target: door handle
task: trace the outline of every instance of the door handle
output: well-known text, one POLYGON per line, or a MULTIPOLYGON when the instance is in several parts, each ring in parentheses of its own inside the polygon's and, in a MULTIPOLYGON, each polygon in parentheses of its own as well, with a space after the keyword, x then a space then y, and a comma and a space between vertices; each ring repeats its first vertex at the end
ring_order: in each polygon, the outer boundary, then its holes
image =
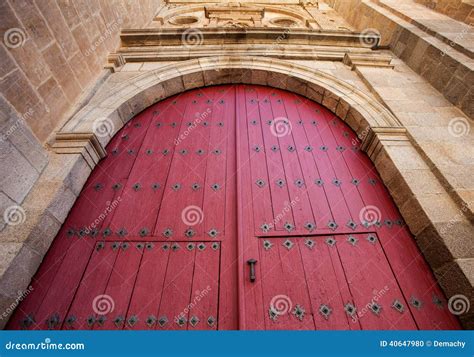
POLYGON ((256 262, 257 264, 257 260, 253 259, 249 259, 247 262, 247 263, 250 267, 250 282, 254 283, 256 279, 255 266, 256 262))

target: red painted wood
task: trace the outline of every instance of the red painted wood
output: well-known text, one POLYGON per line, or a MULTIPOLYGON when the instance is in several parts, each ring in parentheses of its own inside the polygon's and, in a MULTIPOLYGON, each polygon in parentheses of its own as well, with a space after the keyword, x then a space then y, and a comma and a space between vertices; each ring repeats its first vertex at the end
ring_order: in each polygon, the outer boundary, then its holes
POLYGON ((459 329, 457 318, 450 314, 443 294, 372 163, 360 149, 357 137, 348 126, 323 107, 297 95, 268 87, 239 85, 225 85, 184 92, 153 105, 130 121, 113 137, 107 148, 108 156, 97 165, 31 283, 33 290, 16 310, 8 325, 12 329, 42 329, 49 328, 78 329, 388 329, 459 329), (269 309, 271 301, 285 295, 291 303, 291 309, 273 319, 269 309), (104 315, 93 310, 94 299, 104 295, 112 298, 114 310, 104 315), (377 223, 364 227, 362 220, 366 209, 376 210, 377 223), (380 291, 380 314, 367 310, 367 305, 380 291), (250 282, 248 259, 256 259, 256 282, 250 282), (344 310, 349 302, 361 313, 354 319, 344 310), (293 313, 297 305, 306 312, 300 321, 293 313), (184 219, 183 212, 190 207, 198 216, 184 219), (326 318, 320 311, 322 305, 330 306, 331 314, 326 318), (391 306, 396 299, 405 307, 401 313, 391 306), (378 237, 374 243, 367 240, 368 234, 378 237), (348 243, 349 235, 357 239, 355 244, 348 243), (265 222, 271 228, 265 232, 261 227, 265 222), (269 250, 264 245, 265 240, 274 245, 269 250), (175 322, 179 315, 184 319, 182 325, 175 322), (328 245, 326 239, 334 239, 336 245, 328 245), (312 249, 307 245, 308 238, 314 242, 312 249), (329 222, 336 222, 338 227, 328 227, 329 222), (288 238, 292 247, 282 245, 288 238), (351 220, 355 227, 346 224, 351 220))

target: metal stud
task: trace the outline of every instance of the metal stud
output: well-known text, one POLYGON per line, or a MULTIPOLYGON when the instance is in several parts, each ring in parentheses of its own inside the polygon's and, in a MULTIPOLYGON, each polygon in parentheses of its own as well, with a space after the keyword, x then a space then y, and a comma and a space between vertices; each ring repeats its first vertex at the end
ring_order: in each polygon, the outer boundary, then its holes
POLYGON ((268 98, 265 98, 263 102, 265 103, 269 103, 269 102, 268 98))
POLYGON ((142 186, 138 183, 135 183, 133 186, 133 190, 135 191, 139 191, 141 187, 142 186))
POLYGON ((202 187, 197 183, 193 183, 192 186, 191 185, 193 191, 196 191, 200 189, 202 187))
POLYGON ((170 187, 175 191, 176 191, 180 190, 181 186, 181 184, 177 183, 174 184, 170 187))
POLYGON ((277 179, 275 182, 277 186, 281 188, 282 187, 285 185, 285 181, 282 179, 277 179))
POLYGON ((304 228, 306 229, 310 232, 312 232, 316 227, 315 223, 313 222, 307 222, 304 224, 304 228))
POLYGON ((127 153, 130 155, 132 155, 136 152, 132 149, 128 149, 130 150, 127 150, 127 153))
POLYGON ((297 123, 299 125, 303 125, 303 121, 302 120, 298 120, 297 123))
POLYGON ((404 306, 399 300, 395 299, 392 304, 391 307, 398 311, 398 312, 403 313, 405 309, 404 310, 404 306))
POLYGON ((347 242, 354 246, 357 244, 358 240, 357 238, 351 235, 350 234, 347 240, 347 242))
POLYGON ((104 185, 101 183, 96 183, 94 186, 94 190, 96 191, 100 191, 103 189, 104 185))
POLYGON ((336 230, 338 226, 337 223, 333 221, 329 221, 328 226, 327 224, 328 228, 329 228, 334 231, 335 230, 336 230))
POLYGON ((374 302, 375 303, 371 303, 369 307, 372 312, 376 315, 379 315, 382 309, 382 307, 378 304, 374 302))
POLYGON ((206 247, 205 243, 199 243, 197 246, 197 248, 201 251, 205 250, 206 248, 206 247))
POLYGON ((136 315, 132 315, 128 320, 127 323, 128 321, 129 326, 133 327, 138 321, 138 317, 136 315))
POLYGON ((304 185, 304 181, 302 179, 299 179, 295 180, 294 184, 299 188, 303 187, 304 185))
POLYGON ((345 147, 340 145, 341 146, 337 146, 336 149, 337 151, 342 152, 345 150, 345 147))
POLYGON ((158 183, 153 183, 151 187, 154 191, 158 190, 160 188, 160 184, 158 183))
POLYGON ((262 151, 262 147, 258 145, 256 145, 253 149, 254 151, 258 153, 262 151))
POLYGON ((149 250, 153 249, 154 245, 153 243, 149 242, 145 244, 145 246, 147 250, 149 250))
POLYGON ((313 151, 313 147, 309 145, 307 146, 305 146, 304 150, 308 152, 312 152, 313 151))
POLYGON ((192 316, 189 321, 191 326, 194 327, 198 324, 200 320, 199 319, 197 316, 192 316))
POLYGON ((219 104, 224 104, 225 102, 222 98, 220 101, 219 99, 219 104))
POLYGON ((258 124, 257 119, 256 121, 255 119, 250 122, 252 125, 257 125, 258 124))
POLYGON ((274 144, 271 148, 272 151, 275 152, 279 151, 279 147, 275 145, 274 144))
POLYGON ((129 139, 129 136, 127 134, 123 134, 125 135, 122 135, 121 139, 125 141, 129 139))
POLYGON ((344 309, 346 313, 350 316, 354 316, 355 312, 356 314, 356 309, 354 305, 350 303, 348 303, 344 305, 344 309))
POLYGON ((86 320, 88 326, 90 327, 94 324, 96 320, 95 321, 95 316, 89 316, 86 320))
POLYGON ((297 149, 292 145, 289 145, 287 148, 289 152, 293 152, 297 149))
POLYGON ((162 123, 158 122, 154 125, 158 128, 160 128, 162 125, 162 123))
POLYGON ((316 126, 318 124, 316 120, 312 120, 311 123, 312 125, 316 126))
POLYGON ((193 243, 188 243, 186 247, 189 251, 191 251, 195 248, 195 244, 193 243))
POLYGON ((173 233, 172 229, 168 228, 166 228, 162 233, 164 237, 168 238, 172 236, 173 234, 173 233))
POLYGON ((156 323, 157 319, 154 315, 151 315, 147 317, 146 322, 147 326, 151 328, 156 323))
POLYGON ((224 123, 223 122, 219 122, 216 124, 220 127, 223 127, 224 125, 224 123))
POLYGON ((293 310, 292 313, 298 320, 302 321, 305 315, 305 309, 301 306, 297 304, 293 310))
POLYGON ((217 242, 213 242, 215 243, 212 243, 211 248, 214 250, 218 250, 220 246, 221 245, 217 242))
POLYGON ((216 320, 213 316, 209 316, 207 320, 207 324, 211 327, 213 327, 216 321, 216 320))
POLYGON ((367 239, 371 244, 375 244, 377 241, 377 237, 371 234, 370 233, 367 237, 367 239))
POLYGON ((345 225, 349 228, 353 230, 357 227, 357 225, 354 221, 350 220, 349 220, 347 224, 345 225))
POLYGON ((114 252, 116 250, 120 247, 120 243, 118 242, 114 242, 111 247, 114 252))
POLYGON ((252 104, 256 104, 256 100, 255 99, 251 99, 250 102, 252 104))
POLYGON ((209 126, 209 122, 207 121, 205 121, 201 124, 205 127, 208 127, 209 126))
POLYGON ((376 179, 372 178, 371 177, 368 181, 370 185, 374 186, 377 182, 376 179))
POLYGON ((215 183, 216 184, 212 184, 211 187, 214 191, 217 191, 221 188, 219 184, 215 183))
POLYGON ((320 149, 322 151, 327 151, 328 149, 328 147, 326 146, 321 146, 320 149))
POLYGON ((99 326, 103 326, 106 320, 106 317, 102 315, 98 317, 96 321, 97 322, 99 326))
POLYGON ((320 305, 319 312, 325 319, 326 320, 328 320, 331 313, 332 313, 332 309, 327 305, 324 304, 320 305))
POLYGON ((197 104, 197 102, 198 101, 194 100, 193 99, 192 104, 197 104))
POLYGON ((315 181, 314 181, 317 186, 322 186, 324 185, 324 181, 321 179, 315 179, 315 181))
POLYGON ((284 241, 283 246, 289 250, 294 246, 294 243, 291 241, 287 239, 287 240, 284 241))
POLYGON ((332 182, 335 186, 339 187, 342 183, 339 179, 335 178, 332 180, 332 182))
POLYGON ((266 223, 263 223, 260 227, 263 232, 265 233, 269 232, 270 228, 271 230, 271 225, 266 223))
POLYGON ((295 227, 294 226, 294 225, 288 222, 287 221, 284 225, 285 230, 287 230, 289 232, 293 231, 295 227))
POLYGON ((305 247, 306 245, 309 249, 313 249, 315 245, 315 242, 311 239, 306 239, 305 242, 305 247))
POLYGON ((269 312, 269 318, 273 321, 277 321, 277 319, 279 315, 278 311, 276 311, 276 309, 271 305, 268 312, 269 312))
POLYGON ((168 320, 166 316, 161 316, 158 321, 158 323, 160 327, 164 327, 168 322, 168 320))
POLYGON ((120 315, 118 316, 114 319, 114 323, 116 326, 117 327, 121 327, 124 321, 124 317, 120 315))
POLYGON ((273 124, 273 120, 269 120, 265 123, 267 123, 267 125, 271 126, 273 124))
POLYGON ((216 149, 211 152, 216 155, 220 155, 221 154, 221 150, 220 149, 216 149))
POLYGON ((112 186, 113 190, 117 190, 121 188, 122 187, 120 183, 116 183, 112 186))
POLYGON ((180 249, 180 245, 177 243, 173 243, 171 246, 171 250, 174 251, 176 251, 180 249))
POLYGON ((140 250, 143 249, 143 243, 138 243, 136 246, 136 248, 140 250))
POLYGON ((114 156, 118 155, 119 151, 118 148, 114 148, 111 152, 113 156, 114 156))
POLYGON ((170 249, 170 245, 166 243, 162 245, 162 249, 165 251, 168 251, 166 250, 170 249))
POLYGON ((125 242, 124 241, 121 245, 122 250, 124 251, 128 249, 129 247, 129 243, 125 242))
POLYGON ((347 138, 349 135, 350 134, 346 131, 344 131, 342 135, 347 138))
POLYGON ((325 240, 326 244, 332 247, 336 244, 336 240, 334 238, 330 237, 325 240))
POLYGON ((264 240, 263 243, 263 248, 266 250, 268 250, 272 248, 273 246, 273 244, 268 240, 264 240))
POLYGON ((443 309, 444 308, 443 305, 443 301, 439 296, 435 295, 433 295, 432 300, 433 304, 439 308, 439 309, 443 309))
POLYGON ((403 221, 400 219, 396 219, 394 222, 394 224, 399 225, 397 226, 401 226, 403 225, 403 221))
POLYGON ((393 222, 391 220, 387 219, 384 221, 384 224, 389 228, 391 228, 393 226, 393 222))
POLYGON ((261 188, 265 186, 265 181, 263 179, 259 179, 256 181, 256 185, 261 188))
POLYGON ((412 296, 410 300, 410 304, 415 307, 415 308, 419 310, 420 308, 421 310, 422 305, 422 301, 413 296, 412 296))
POLYGON ((143 237, 147 236, 149 232, 148 228, 144 227, 140 230, 139 234, 142 238, 143 237))
POLYGON ((179 152, 180 154, 184 156, 185 155, 189 152, 185 149, 181 149, 179 152))
POLYGON ((103 242, 98 242, 96 246, 96 251, 99 251, 105 248, 105 243, 103 242))
POLYGON ((354 177, 351 181, 352 184, 356 186, 358 186, 360 183, 361 182, 357 179, 355 178, 354 177))
POLYGON ((202 149, 198 149, 196 152, 196 154, 201 155, 202 155, 206 152, 202 149))
POLYGON ((187 228, 184 234, 187 238, 193 238, 191 237, 195 236, 195 232, 192 228, 188 228, 188 230, 187 228))
POLYGON ((70 228, 67 230, 67 235, 68 237, 72 237, 76 234, 75 233, 74 229, 70 228))
POLYGON ((65 321, 66 325, 71 326, 77 321, 77 319, 74 315, 70 315, 72 316, 67 317, 65 321))
POLYGON ((214 102, 210 99, 209 99, 205 102, 208 104, 212 104, 214 102))
POLYGON ((211 229, 206 233, 212 238, 213 238, 217 237, 219 232, 218 233, 217 229, 213 228, 211 229))
POLYGON ((57 328, 60 322, 60 317, 58 313, 54 313, 48 318, 46 322, 48 327, 48 329, 52 329, 57 328))
POLYGON ((124 237, 125 236, 128 234, 127 230, 125 228, 121 228, 117 233, 120 237, 124 237))
POLYGON ((162 152, 163 155, 166 156, 168 155, 170 151, 168 150, 170 149, 164 149, 162 152))

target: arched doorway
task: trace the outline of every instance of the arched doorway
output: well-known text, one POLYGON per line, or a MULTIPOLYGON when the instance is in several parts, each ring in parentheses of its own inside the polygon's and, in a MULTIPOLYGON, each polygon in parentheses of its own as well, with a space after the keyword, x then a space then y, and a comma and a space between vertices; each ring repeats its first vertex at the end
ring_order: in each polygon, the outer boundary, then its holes
POLYGON ((360 150, 356 136, 348 127, 325 108, 300 96, 272 88, 248 85, 225 85, 188 91, 155 104, 135 117, 107 144, 108 155, 95 169, 32 282, 33 290, 18 308, 9 324, 9 328, 46 329, 237 329, 450 329, 459 327, 457 320, 447 310, 444 297, 369 159, 360 150))

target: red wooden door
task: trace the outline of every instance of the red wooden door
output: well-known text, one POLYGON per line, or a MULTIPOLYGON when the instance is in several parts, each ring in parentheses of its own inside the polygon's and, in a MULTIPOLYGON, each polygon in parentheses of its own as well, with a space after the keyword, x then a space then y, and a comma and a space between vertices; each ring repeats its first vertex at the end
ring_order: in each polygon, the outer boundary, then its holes
POLYGON ((243 329, 448 329, 459 328, 458 321, 449 312, 443 295, 372 164, 364 153, 359 150, 359 142, 348 126, 323 107, 300 96, 266 87, 250 86, 237 86, 236 111, 238 146, 238 188, 240 267, 244 274, 241 280, 240 323, 243 329), (251 260, 255 271, 255 280, 251 282, 251 260))
POLYGON ((342 122, 321 106, 288 92, 259 86, 228 85, 189 91, 157 103, 135 117, 114 137, 107 147, 108 155, 95 169, 32 281, 33 290, 15 311, 7 328, 16 329, 318 329, 459 328, 456 319, 448 313, 444 297, 370 161, 359 149, 354 133, 342 122), (250 282, 250 259, 255 259, 255 282, 250 282))

